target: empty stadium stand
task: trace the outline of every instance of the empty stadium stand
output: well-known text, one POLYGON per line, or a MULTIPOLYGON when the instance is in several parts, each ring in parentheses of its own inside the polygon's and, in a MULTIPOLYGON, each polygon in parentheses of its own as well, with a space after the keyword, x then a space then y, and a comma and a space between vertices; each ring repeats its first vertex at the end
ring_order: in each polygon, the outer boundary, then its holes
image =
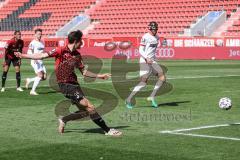
MULTIPOLYGON (((146 28, 147 23, 151 21, 157 21, 160 25, 160 30, 161 35, 166 36, 177 36, 183 32, 184 28, 188 28, 190 24, 196 21, 198 17, 205 15, 209 11, 214 11, 225 10, 228 16, 237 9, 240 5, 240 0, 165 0, 161 1, 151 0, 146 1, 144 0, 106 0, 103 4, 94 10, 90 15, 93 20, 99 22, 93 30, 89 31, 89 36, 94 37, 100 37, 104 35, 115 36, 138 36, 144 33, 146 28)), ((240 31, 238 27, 238 31, 240 31)))
POLYGON ((21 30, 24 37, 31 37, 33 34, 33 30, 37 28, 42 28, 44 31, 44 35, 49 37, 50 36, 54 36, 56 31, 75 16, 85 11, 83 10, 90 7, 89 6, 95 3, 95 0, 83 0, 79 1, 71 0, 53 0, 55 1, 49 0, 10 0, 0 11, 0 20, 1 18, 0 27, 1 31, 0 36, 2 38, 6 38, 10 36, 15 29, 21 30))
MULTIPOLYGON (((204 15, 209 11, 213 11, 226 10, 228 17, 240 7, 240 0, 162 0, 160 1, 152 0, 83 0, 79 1, 73 0, 7 0, 0 10, 0 39, 6 39, 12 36, 13 30, 18 29, 22 31, 23 37, 28 38, 33 35, 33 30, 37 28, 42 28, 44 31, 44 36, 50 37, 55 35, 55 32, 67 23, 75 16, 85 12, 92 5, 96 7, 87 12, 90 16, 92 22, 94 22, 93 29, 89 30, 86 36, 91 37, 96 37, 141 36, 146 30, 146 25, 151 21, 157 21, 159 24, 159 31, 162 36, 177 36, 180 34, 200 17, 204 15), (99 5, 95 5, 97 1, 100 1, 99 5)), ((222 35, 226 36, 239 35, 240 29, 240 17, 222 35)))
POLYGON ((221 34, 224 36, 235 36, 239 37, 240 35, 240 7, 235 14, 235 15, 230 18, 232 22, 232 26, 228 27, 226 31, 221 34))

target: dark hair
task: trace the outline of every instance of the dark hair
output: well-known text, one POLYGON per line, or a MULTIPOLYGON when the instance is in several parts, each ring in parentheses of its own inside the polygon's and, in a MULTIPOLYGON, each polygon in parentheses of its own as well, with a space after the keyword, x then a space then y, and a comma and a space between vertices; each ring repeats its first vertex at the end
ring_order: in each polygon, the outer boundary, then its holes
POLYGON ((15 36, 17 33, 21 33, 20 30, 15 30, 14 33, 15 36))
POLYGON ((150 22, 148 26, 149 30, 158 30, 158 23, 154 21, 153 21, 151 22, 150 22))
POLYGON ((42 29, 38 28, 37 30, 36 28, 34 32, 36 33, 39 32, 42 32, 42 29))
POLYGON ((71 45, 72 44, 76 41, 77 42, 81 41, 81 39, 83 35, 83 33, 79 30, 75 31, 73 31, 68 34, 68 41, 71 45))

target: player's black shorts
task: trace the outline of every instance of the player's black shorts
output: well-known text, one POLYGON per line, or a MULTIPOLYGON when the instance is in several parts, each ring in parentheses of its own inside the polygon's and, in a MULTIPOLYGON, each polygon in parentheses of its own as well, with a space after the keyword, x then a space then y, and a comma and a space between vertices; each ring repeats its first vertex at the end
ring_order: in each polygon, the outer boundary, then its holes
POLYGON ((62 83, 61 83, 58 83, 60 90, 64 95, 67 98, 71 99, 72 103, 80 103, 78 102, 84 98, 84 95, 80 86, 79 85, 79 84, 62 83))
POLYGON ((5 57, 5 60, 3 65, 5 66, 6 65, 10 66, 11 64, 12 63, 14 67, 17 66, 21 66, 21 59, 15 58, 11 59, 7 57, 5 57))

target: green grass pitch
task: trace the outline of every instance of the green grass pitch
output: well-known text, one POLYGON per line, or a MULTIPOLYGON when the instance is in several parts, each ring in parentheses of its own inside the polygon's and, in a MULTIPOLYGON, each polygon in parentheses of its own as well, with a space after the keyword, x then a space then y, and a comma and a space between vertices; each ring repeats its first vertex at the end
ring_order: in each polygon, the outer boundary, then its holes
MULTIPOLYGON (((101 91, 109 92, 118 98, 118 103, 116 108, 103 116, 108 125, 119 129, 124 133, 122 137, 107 137, 102 132, 95 124, 90 121, 77 121, 68 123, 66 129, 66 133, 62 135, 57 134, 57 119, 54 112, 56 104, 65 99, 62 94, 56 92, 48 87, 48 81, 40 82, 40 86, 37 89, 39 96, 29 96, 29 89, 21 93, 16 91, 15 86, 16 84, 14 71, 12 65, 8 75, 8 79, 6 83, 6 92, 0 94, 0 160, 40 160, 44 159, 59 160, 127 160, 131 159, 142 160, 234 160, 238 160, 240 156, 240 141, 227 138, 235 138, 240 140, 240 125, 234 125, 223 127, 208 128, 183 132, 188 133, 214 136, 212 137, 198 137, 183 135, 166 134, 160 133, 161 131, 183 129, 206 126, 236 123, 240 123, 240 61, 194 61, 180 60, 178 61, 162 61, 161 64, 165 65, 168 69, 167 77, 169 82, 174 86, 172 91, 156 98, 160 106, 159 108, 152 108, 145 98, 136 98, 136 107, 129 111, 124 104, 124 100, 119 97, 110 80, 107 81, 97 80, 98 83, 86 82, 80 80, 81 86, 101 91), (232 99, 233 106, 231 110, 226 111, 218 108, 218 100, 222 97, 228 97, 232 99), (225 139, 220 139, 214 138, 215 136, 226 137, 225 139)), ((29 60, 24 60, 21 70, 22 76, 22 87, 26 77, 34 77, 34 72, 30 65, 29 60)), ((103 66, 101 72, 111 72, 111 60, 103 60, 103 66)), ((48 73, 53 72, 53 60, 49 59, 45 63, 48 73)), ((88 97, 97 107, 102 101, 96 98, 88 97)), ((131 72, 131 76, 138 76, 138 72, 131 72)), ((151 89, 152 85, 146 88, 151 89)))

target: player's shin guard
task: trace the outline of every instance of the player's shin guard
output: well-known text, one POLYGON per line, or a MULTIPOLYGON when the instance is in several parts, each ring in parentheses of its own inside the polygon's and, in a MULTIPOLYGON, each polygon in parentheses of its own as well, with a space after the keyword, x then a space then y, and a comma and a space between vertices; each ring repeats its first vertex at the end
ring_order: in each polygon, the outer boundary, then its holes
POLYGON ((7 72, 4 71, 2 75, 2 87, 5 87, 5 84, 7 76, 7 72))
POLYGON ((94 123, 98 125, 100 127, 106 132, 109 132, 110 128, 107 126, 105 122, 100 115, 96 112, 92 113, 90 113, 90 117, 94 123))
POLYGON ((159 79, 156 83, 154 88, 150 96, 150 97, 154 98, 155 97, 157 92, 160 88, 164 82, 165 81, 163 81, 159 79))

